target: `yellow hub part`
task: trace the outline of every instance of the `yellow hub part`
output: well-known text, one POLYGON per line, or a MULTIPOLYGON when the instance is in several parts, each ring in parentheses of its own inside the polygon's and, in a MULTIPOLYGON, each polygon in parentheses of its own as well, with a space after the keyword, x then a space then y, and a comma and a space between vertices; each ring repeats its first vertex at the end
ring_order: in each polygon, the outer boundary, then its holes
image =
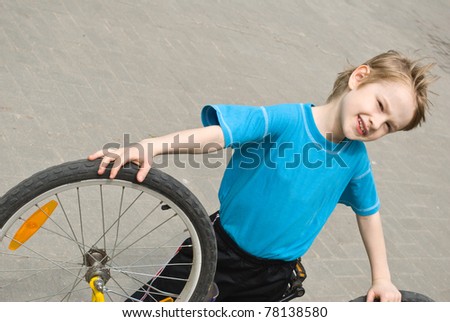
POLYGON ((102 279, 98 276, 95 276, 90 280, 89 284, 92 290, 92 302, 105 302, 104 294, 102 291, 98 290, 95 284, 96 281, 100 279, 100 280, 102 279))

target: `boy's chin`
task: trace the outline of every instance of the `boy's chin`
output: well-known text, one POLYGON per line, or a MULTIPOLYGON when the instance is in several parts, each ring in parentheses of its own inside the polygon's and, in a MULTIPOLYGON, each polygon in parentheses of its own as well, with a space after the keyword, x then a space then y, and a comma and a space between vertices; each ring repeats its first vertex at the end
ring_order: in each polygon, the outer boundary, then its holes
POLYGON ((348 140, 357 141, 361 141, 364 139, 356 133, 352 132, 354 131, 348 130, 350 131, 344 131, 344 135, 348 140))

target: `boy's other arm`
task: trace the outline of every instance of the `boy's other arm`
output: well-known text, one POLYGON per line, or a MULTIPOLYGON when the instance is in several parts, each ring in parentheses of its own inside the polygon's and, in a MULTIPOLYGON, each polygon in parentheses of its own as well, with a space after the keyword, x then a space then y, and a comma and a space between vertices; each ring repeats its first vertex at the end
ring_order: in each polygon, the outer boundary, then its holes
POLYGON ((154 156, 163 154, 184 153, 207 153, 217 151, 223 149, 225 144, 222 130, 219 125, 181 131, 159 137, 146 139, 130 146, 117 149, 103 149, 91 154, 87 159, 94 160, 99 158, 103 158, 98 171, 99 175, 103 174, 110 163, 114 162, 109 178, 114 179, 123 165, 129 162, 133 162, 139 165, 140 169, 137 174, 137 179, 140 183, 144 180, 150 170, 154 156))
POLYGON ((357 215, 357 219, 359 230, 365 246, 366 251, 368 255, 371 268, 372 278, 372 285, 367 294, 367 301, 373 301, 378 298, 381 301, 401 301, 401 295, 397 288, 392 284, 388 264, 385 243, 380 214, 378 211, 377 213, 369 216, 361 216, 357 215))

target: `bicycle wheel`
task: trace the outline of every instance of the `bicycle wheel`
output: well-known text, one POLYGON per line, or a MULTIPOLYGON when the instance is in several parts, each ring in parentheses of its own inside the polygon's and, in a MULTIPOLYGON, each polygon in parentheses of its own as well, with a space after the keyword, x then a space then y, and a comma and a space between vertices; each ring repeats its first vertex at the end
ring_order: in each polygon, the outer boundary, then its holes
POLYGON ((181 247, 191 247, 193 252, 193 262, 184 264, 190 267, 189 277, 183 281, 184 287, 178 295, 164 290, 151 290, 149 297, 165 297, 179 301, 204 301, 214 277, 216 262, 216 243, 211 223, 203 207, 197 199, 186 187, 170 176, 156 169, 152 169, 143 184, 135 180, 137 166, 130 164, 120 171, 116 179, 108 180, 109 170, 102 176, 96 174, 100 161, 79 160, 62 164, 40 172, 25 180, 9 191, 0 200, 0 301, 90 301, 92 292, 87 280, 94 276, 101 276, 106 282, 104 292, 106 301, 120 301, 129 300, 131 294, 154 278, 174 278, 160 275, 162 270, 183 242, 189 238, 192 243, 181 247))
MULTIPOLYGON (((402 302, 434 302, 434 300, 433 300, 427 296, 419 293, 409 291, 399 290, 402 295, 402 302)), ((366 296, 361 296, 357 298, 349 302, 366 302, 366 296)))

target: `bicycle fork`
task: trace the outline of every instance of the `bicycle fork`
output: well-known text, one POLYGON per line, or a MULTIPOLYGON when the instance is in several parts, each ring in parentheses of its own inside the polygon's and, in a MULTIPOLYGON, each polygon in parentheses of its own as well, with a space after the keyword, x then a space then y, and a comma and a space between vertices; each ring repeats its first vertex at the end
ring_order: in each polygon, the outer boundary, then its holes
POLYGON ((92 302, 105 302, 104 293, 104 282, 102 278, 98 276, 95 276, 90 280, 89 285, 92 290, 92 302))

